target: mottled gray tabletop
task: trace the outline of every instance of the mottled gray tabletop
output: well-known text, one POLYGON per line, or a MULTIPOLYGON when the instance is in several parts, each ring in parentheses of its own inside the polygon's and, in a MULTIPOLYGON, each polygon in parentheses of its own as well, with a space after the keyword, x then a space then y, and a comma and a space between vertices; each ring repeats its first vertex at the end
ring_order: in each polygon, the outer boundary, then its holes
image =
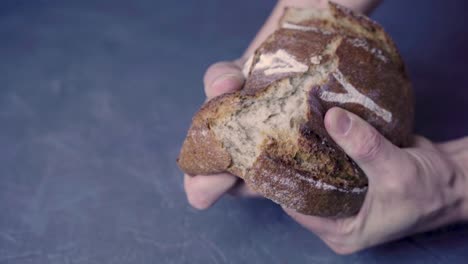
MULTIPOLYGON (((405 239, 346 257, 337 256, 316 237, 304 230, 283 214, 279 207, 266 200, 242 200, 226 197, 210 210, 199 212, 189 207, 183 193, 182 176, 174 161, 192 115, 203 101, 202 76, 206 67, 217 60, 232 59, 241 53, 269 13, 274 1, 225 0, 195 1, 91 1, 4 1, 0 3, 0 263, 291 263, 395 263, 468 263, 468 226, 459 225, 405 239)), ((468 31, 464 23, 467 1, 405 1, 385 1, 374 15, 394 37, 408 63, 417 95, 417 131, 437 141, 468 135, 467 109, 468 97, 468 76, 466 68, 468 57, 468 31)))

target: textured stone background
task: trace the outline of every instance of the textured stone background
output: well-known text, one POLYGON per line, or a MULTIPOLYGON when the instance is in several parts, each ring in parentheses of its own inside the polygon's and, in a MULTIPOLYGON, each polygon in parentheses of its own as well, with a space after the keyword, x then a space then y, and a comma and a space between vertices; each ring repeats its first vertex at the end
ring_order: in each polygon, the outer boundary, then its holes
MULTIPOLYGON (((174 161, 192 115, 203 101, 202 74, 208 65, 218 60, 235 58, 241 53, 269 13, 274 1, 225 0, 189 1, 110 1, 21 1, 5 0, 0 2, 0 263, 285 263, 393 263, 397 259, 399 263, 467 263, 468 226, 459 225, 405 239, 346 257, 337 256, 317 238, 294 223, 272 202, 260 200, 238 200, 228 197, 206 212, 197 212, 189 207, 183 194, 181 174, 174 161)), ((468 135, 467 109, 468 87, 467 60, 468 30, 464 21, 467 1, 412 0, 385 1, 374 15, 394 37, 408 63, 417 95, 417 131, 437 141, 468 135)))

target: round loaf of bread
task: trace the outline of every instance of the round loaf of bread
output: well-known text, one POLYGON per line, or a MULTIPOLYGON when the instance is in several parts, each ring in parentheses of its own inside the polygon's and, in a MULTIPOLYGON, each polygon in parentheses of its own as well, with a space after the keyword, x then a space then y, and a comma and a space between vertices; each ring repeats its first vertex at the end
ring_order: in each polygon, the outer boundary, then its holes
POLYGON ((337 5, 330 3, 326 9, 286 9, 278 29, 261 45, 246 63, 244 69, 246 81, 242 90, 217 97, 206 103, 193 118, 193 122, 178 158, 178 164, 183 171, 191 175, 229 172, 242 178, 253 190, 283 206, 294 209, 301 213, 326 217, 343 217, 352 215, 358 212, 364 200, 368 186, 367 178, 363 172, 333 141, 325 130, 323 119, 327 109, 338 106, 354 113, 366 120, 395 145, 402 146, 409 144, 413 120, 413 103, 411 85, 402 60, 393 42, 380 26, 366 17, 356 14, 337 5))

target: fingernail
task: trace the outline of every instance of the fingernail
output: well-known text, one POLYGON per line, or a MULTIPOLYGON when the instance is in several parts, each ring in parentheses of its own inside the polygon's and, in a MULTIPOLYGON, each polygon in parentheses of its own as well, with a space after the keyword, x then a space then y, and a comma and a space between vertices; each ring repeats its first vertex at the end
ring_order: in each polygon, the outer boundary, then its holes
POLYGON ((240 74, 232 73, 228 73, 218 77, 212 82, 211 87, 214 88, 223 84, 223 86, 238 86, 240 82, 241 83, 243 82, 243 78, 240 74))
POLYGON ((351 120, 349 115, 345 110, 339 109, 334 109, 335 112, 330 125, 330 129, 334 134, 339 135, 345 135, 349 130, 351 126, 351 120))

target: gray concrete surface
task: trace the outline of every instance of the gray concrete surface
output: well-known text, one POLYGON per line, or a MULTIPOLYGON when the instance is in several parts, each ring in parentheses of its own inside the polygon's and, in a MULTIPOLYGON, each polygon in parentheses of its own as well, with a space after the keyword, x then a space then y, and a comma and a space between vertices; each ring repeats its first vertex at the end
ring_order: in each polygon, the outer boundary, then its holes
MULTIPOLYGON (((4 1, 0 1, 0 263, 330 263, 468 263, 468 226, 459 225, 405 239, 346 257, 334 255, 318 238, 304 230, 283 214, 279 207, 265 200, 238 200, 227 196, 205 213, 189 208, 182 191, 182 176, 174 161, 192 115, 203 101, 202 76, 205 68, 214 61, 238 57, 267 15, 274 1, 217 1, 122 1, 4 1)), ((467 135, 468 75, 466 71, 468 31, 464 22, 466 1, 399 1, 385 1, 374 16, 394 37, 408 63, 417 95, 417 131, 436 141, 467 135)))

